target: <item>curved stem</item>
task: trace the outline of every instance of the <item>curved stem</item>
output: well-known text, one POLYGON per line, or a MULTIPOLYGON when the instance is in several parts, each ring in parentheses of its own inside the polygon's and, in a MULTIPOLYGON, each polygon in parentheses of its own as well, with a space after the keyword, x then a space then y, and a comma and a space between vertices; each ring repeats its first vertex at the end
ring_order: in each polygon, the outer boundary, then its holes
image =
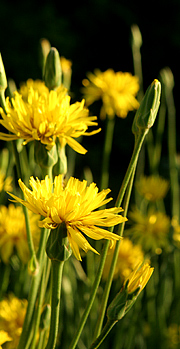
MULTIPOLYGON (((100 334, 104 319, 107 304, 111 286, 113 279, 114 272, 116 265, 118 257, 119 248, 120 246, 121 240, 120 240, 116 242, 116 244, 111 264, 108 276, 103 294, 99 315, 97 323, 94 334, 94 339, 98 337, 100 334)), ((136 164, 134 164, 134 167, 128 187, 126 195, 124 202, 124 216, 128 215, 127 214, 133 184, 135 174, 136 164)), ((124 222, 123 224, 119 225, 119 235, 123 237, 123 233, 125 224, 124 222)))
POLYGON ((104 267, 106 256, 110 242, 111 241, 107 240, 104 246, 104 249, 101 255, 101 258, 99 266, 97 272, 96 276, 92 289, 87 305, 85 310, 81 318, 81 320, 69 349, 73 349, 75 348, 80 336, 83 329, 88 316, 94 301, 96 294, 101 278, 104 267))
POLYGON ((52 260, 52 288, 51 309, 51 317, 50 332, 48 342, 46 348, 47 349, 53 349, 55 348, 58 331, 59 319, 60 302, 61 290, 62 274, 64 263, 64 261, 58 262, 60 261, 52 260))
POLYGON ((117 321, 112 320, 108 319, 105 326, 104 327, 100 335, 94 342, 90 347, 90 349, 95 349, 99 347, 100 345, 104 340, 112 328, 113 328, 117 321))

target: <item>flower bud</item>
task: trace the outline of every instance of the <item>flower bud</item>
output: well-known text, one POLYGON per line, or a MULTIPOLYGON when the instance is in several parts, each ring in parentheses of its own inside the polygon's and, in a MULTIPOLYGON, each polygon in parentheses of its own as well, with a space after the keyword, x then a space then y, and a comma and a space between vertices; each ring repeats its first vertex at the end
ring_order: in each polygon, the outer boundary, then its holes
POLYGON ((51 48, 47 56, 44 71, 44 79, 46 86, 50 89, 48 90, 53 90, 60 86, 62 82, 62 71, 60 61, 60 57, 58 52, 56 48, 52 47, 54 48, 51 48))
POLYGON ((1 54, 0 52, 0 91, 5 91, 7 87, 7 81, 4 67, 1 54))
POLYGON ((145 132, 147 133, 150 127, 151 128, 152 127, 155 121, 156 117, 159 107, 160 104, 161 86, 160 82, 156 78, 148 88, 142 101, 135 115, 134 121, 132 127, 132 131, 136 136, 140 133, 145 132))

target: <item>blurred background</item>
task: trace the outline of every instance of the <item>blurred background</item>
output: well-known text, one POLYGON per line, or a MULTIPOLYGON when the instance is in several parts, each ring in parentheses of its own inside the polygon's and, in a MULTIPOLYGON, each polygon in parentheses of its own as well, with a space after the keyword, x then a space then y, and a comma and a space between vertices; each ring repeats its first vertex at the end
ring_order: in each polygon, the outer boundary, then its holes
MULTIPOLYGON (((180 78, 180 68, 178 63, 180 55, 180 0, 164 1, 152 1, 148 3, 130 0, 90 0, 74 2, 58 2, 45 0, 41 3, 34 0, 18 1, 0 0, 0 49, 8 78, 14 78, 18 88, 20 81, 25 81, 29 78, 41 78, 41 71, 38 56, 39 39, 44 38, 49 40, 52 46, 56 47, 61 55, 72 61, 72 82, 71 87, 72 99, 77 100, 83 99, 80 92, 82 85, 82 79, 86 77, 86 73, 97 68, 103 71, 109 68, 119 71, 127 71, 133 73, 133 63, 131 47, 131 25, 137 24, 142 34, 143 44, 141 49, 144 87, 144 91, 153 80, 159 76, 159 71, 168 65, 174 74, 175 83, 174 95, 177 113, 177 133, 180 125, 178 118, 179 110, 179 89, 178 82, 180 78)), ((130 114, 125 120, 117 120, 113 149, 113 153, 111 169, 118 178, 121 171, 123 176, 131 155, 134 139, 131 133, 131 126, 134 113, 130 114), (121 162, 113 161, 121 158, 121 162), (126 127, 127 132, 123 132, 126 127)), ((95 136, 84 138, 83 142, 85 147, 90 150, 85 157, 80 156, 84 166, 89 165, 94 173, 94 180, 98 183, 99 173, 99 164, 101 153, 98 154, 97 144, 104 140, 103 132, 95 136), (97 151, 94 156, 93 150, 97 151)), ((180 151, 180 138, 177 137, 177 150, 180 151)), ((96 107, 91 105, 91 113, 96 114, 96 107)), ((114 180, 110 185, 114 186, 114 180)))

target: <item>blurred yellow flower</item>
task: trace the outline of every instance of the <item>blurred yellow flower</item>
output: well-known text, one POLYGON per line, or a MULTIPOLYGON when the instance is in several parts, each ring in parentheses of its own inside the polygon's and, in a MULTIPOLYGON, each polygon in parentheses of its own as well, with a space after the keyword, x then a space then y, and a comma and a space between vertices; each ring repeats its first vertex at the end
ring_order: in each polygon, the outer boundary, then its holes
POLYGON ((170 228, 170 219, 167 215, 163 213, 150 208, 147 213, 147 215, 142 214, 136 207, 128 213, 129 223, 131 224, 131 228, 127 229, 124 234, 130 235, 135 243, 142 245, 143 250, 147 252, 151 251, 151 252, 159 254, 162 252, 162 248, 168 247, 168 236, 170 228))
MULTIPOLYGON (((118 259, 116 265, 114 274, 114 278, 119 278, 120 276, 121 280, 123 280, 129 276, 129 275, 134 269, 137 264, 138 261, 143 263, 144 259, 144 254, 140 245, 133 245, 133 243, 128 238, 124 238, 121 242, 118 255, 118 259)), ((111 249, 110 247, 108 253, 106 260, 103 273, 103 277, 105 280, 108 276, 113 256, 115 247, 114 245, 111 249)))
POLYGON ((171 349, 176 349, 176 348, 178 349, 180 344, 180 326, 178 324, 175 323, 171 324, 168 328, 167 336, 168 342, 168 346, 169 344, 168 348, 171 349))
POLYGON ((171 222, 173 229, 173 240, 175 245, 179 248, 180 248, 180 226, 177 218, 175 217, 174 216, 171 222))
POLYGON ((12 341, 8 342, 5 347, 7 349, 16 349, 18 345, 19 340, 21 333, 27 306, 27 300, 21 300, 17 298, 13 295, 11 293, 8 298, 1 301, 0 304, 0 328, 6 332, 7 332, 12 341))
POLYGON ((102 99, 102 107, 100 112, 100 116, 103 120, 107 116, 112 119, 116 114, 119 117, 124 118, 127 116, 128 112, 138 108, 139 104, 135 97, 139 89, 138 77, 134 76, 127 72, 114 72, 111 68, 102 73, 99 69, 94 70, 94 74, 89 72, 87 75, 88 79, 84 79, 83 82, 84 88, 82 88, 82 92, 88 106, 97 100, 102 99))
POLYGON ((5 176, 0 170, 0 193, 2 190, 7 191, 11 191, 12 189, 12 182, 13 178, 10 176, 9 175, 6 179, 5 176))
POLYGON ((137 297, 142 290, 143 290, 150 278, 154 270, 154 268, 150 267, 151 266, 147 263, 143 264, 142 263, 138 263, 136 267, 133 271, 124 282, 124 286, 128 280, 128 287, 127 285, 128 292, 129 294, 134 293, 139 287, 139 291, 137 295, 137 297))
POLYGON ((8 333, 3 330, 0 330, 0 345, 0 349, 2 349, 2 346, 1 345, 7 342, 7 341, 11 341, 12 339, 8 334, 8 333))
POLYGON ((119 236, 103 228, 106 227, 110 227, 126 221, 127 219, 117 214, 123 209, 114 207, 114 208, 98 210, 99 208, 112 200, 112 198, 106 199, 107 194, 110 192, 110 189, 102 190, 100 193, 95 183, 91 183, 88 187, 86 180, 80 181, 72 177, 70 178, 65 187, 63 181, 63 175, 55 176, 54 185, 48 176, 45 177, 45 180, 34 179, 32 176, 30 179, 30 184, 32 191, 26 187, 24 183, 19 179, 19 184, 24 194, 26 201, 23 200, 12 194, 10 194, 15 200, 21 203, 32 211, 45 217, 45 219, 39 222, 39 226, 54 229, 63 222, 66 224, 68 239, 73 252, 76 258, 81 260, 79 249, 80 248, 86 252, 90 250, 96 253, 98 252, 89 244, 84 235, 96 240, 102 239, 119 240, 119 236), (54 186, 54 191, 52 190, 54 186))
POLYGON ((49 150, 53 147, 57 137, 62 147, 65 146, 66 143, 76 151, 85 155, 86 151, 75 139, 82 135, 92 135, 98 133, 100 129, 90 132, 86 132, 89 126, 97 126, 96 116, 89 116, 89 112, 87 108, 84 107, 84 100, 70 105, 70 98, 65 87, 61 86, 55 90, 49 91, 46 87, 43 82, 39 81, 33 82, 32 80, 28 80, 26 86, 22 85, 20 92, 15 91, 10 103, 8 96, 6 99, 6 114, 1 107, 0 112, 3 118, 0 122, 10 133, 6 133, 0 132, 0 139, 7 141, 18 139, 24 139, 23 145, 25 145, 29 142, 34 140, 39 141, 49 150))
MULTIPOLYGON (((4 206, 0 206, 0 257, 4 263, 8 263, 11 256, 16 252, 20 259, 23 263, 27 263, 30 255, 27 240, 25 219, 22 208, 21 206, 15 207, 12 203, 8 207, 4 206)), ((33 239, 35 247, 36 249, 38 246, 39 238, 40 234, 40 230, 37 224, 39 217, 35 215, 30 212, 29 219, 30 217, 30 226, 33 239)))
POLYGON ((150 201, 154 201, 162 199, 165 197, 169 188, 169 182, 163 178, 161 177, 152 175, 152 176, 145 177, 147 176, 143 176, 135 183, 136 188, 140 194, 140 195, 144 197, 148 200, 150 201))

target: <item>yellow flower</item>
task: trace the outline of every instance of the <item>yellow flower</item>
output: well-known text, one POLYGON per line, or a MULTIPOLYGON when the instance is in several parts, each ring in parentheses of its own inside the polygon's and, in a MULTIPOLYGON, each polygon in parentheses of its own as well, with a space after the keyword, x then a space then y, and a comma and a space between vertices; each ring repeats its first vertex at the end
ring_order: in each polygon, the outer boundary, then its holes
POLYGON ((170 218, 163 213, 150 209, 148 210, 147 215, 142 214, 136 207, 132 211, 128 213, 128 216, 132 227, 126 230, 126 234, 131 235, 133 241, 141 245, 146 252, 150 251, 159 254, 162 252, 162 248, 168 247, 168 235, 170 228, 170 218))
POLYGON ((12 339, 8 334, 8 333, 3 330, 0 330, 0 349, 2 349, 2 346, 1 345, 8 341, 11 341, 12 339))
POLYGON ((106 117, 106 114, 109 118, 113 118, 116 115, 124 119, 127 116, 128 112, 138 108, 139 104, 135 97, 139 89, 138 77, 134 76, 127 72, 114 72, 111 68, 102 73, 99 69, 94 70, 94 74, 90 73, 87 74, 88 79, 84 79, 82 83, 85 87, 82 89, 86 102, 88 106, 97 100, 102 99, 102 106, 100 116, 102 119, 106 117))
POLYGON ((84 107, 84 100, 70 105, 70 97, 67 93, 67 91, 62 85, 55 91, 49 91, 46 87, 43 82, 28 80, 27 86, 22 86, 20 92, 15 91, 10 103, 8 96, 6 99, 6 112, 5 114, 1 107, 0 112, 3 118, 0 122, 10 133, 0 133, 0 139, 7 141, 18 139, 24 139, 23 145, 25 145, 29 142, 34 140, 39 141, 49 150, 54 146, 56 139, 59 139, 61 146, 65 146, 66 143, 76 151, 85 155, 86 151, 75 139, 82 135, 90 135, 98 133, 100 129, 88 133, 86 132, 89 126, 95 126, 98 124, 94 121, 98 118, 92 115, 90 118, 88 109, 84 107))
POLYGON ((139 287, 139 291, 137 295, 143 290, 150 278, 154 270, 154 268, 150 267, 151 266, 147 263, 141 265, 141 263, 138 263, 136 267, 133 271, 128 277, 125 281, 124 284, 124 286, 127 282, 128 280, 128 287, 127 285, 128 294, 134 293, 139 287))
MULTIPOLYGON (((11 203, 8 208, 5 206, 0 206, 0 256, 4 263, 8 263, 10 258, 16 251, 20 259, 23 263, 27 263, 29 259, 29 250, 27 240, 25 219, 22 208, 21 206, 16 207, 11 203)), ((29 219, 30 217, 30 226, 34 242, 36 248, 38 247, 39 237, 40 230, 37 223, 38 217, 30 212, 29 219)))
POLYGON ((72 62, 64 57, 62 56, 60 60, 62 69, 63 74, 64 73, 68 73, 68 72, 70 73, 71 72, 72 62))
POLYGON ((63 221, 66 225, 68 239, 73 252, 76 258, 81 260, 79 249, 80 248, 86 252, 90 250, 96 253, 98 252, 89 244, 84 235, 96 240, 102 239, 119 240, 119 236, 108 231, 103 227, 110 227, 128 220, 126 218, 116 214, 122 211, 122 209, 114 207, 114 208, 99 210, 100 207, 108 203, 112 198, 106 199, 107 194, 110 192, 110 189, 102 190, 100 193, 95 183, 91 183, 88 187, 86 180, 80 181, 72 177, 68 181, 65 188, 63 184, 63 176, 60 175, 55 177, 53 186, 50 178, 46 175, 45 180, 34 179, 32 176, 30 179, 30 184, 32 191, 27 188, 23 182, 19 178, 19 184, 24 194, 26 201, 19 198, 12 194, 9 194, 17 201, 21 203, 32 211, 45 217, 45 219, 39 222, 39 226, 53 229, 58 227, 63 221), (54 191, 52 190, 54 185, 54 191))
POLYGON ((11 185, 13 178, 9 176, 6 179, 5 176, 0 170, 0 193, 2 190, 7 191, 11 191, 12 189, 12 183, 11 185))
MULTIPOLYGON (((120 277, 122 281, 123 280, 128 277, 131 272, 132 272, 137 264, 137 261, 142 262, 143 262, 144 258, 144 254, 140 245, 133 245, 133 244, 128 238, 124 238, 121 242, 118 255, 118 259, 116 265, 114 274, 114 278, 116 279, 120 277)), ((114 252, 115 246, 113 246, 113 247, 109 249, 104 268, 103 274, 103 278, 106 279, 109 273, 110 268, 114 252)))
POLYGON ((19 340, 21 333, 27 306, 27 300, 21 300, 12 295, 8 295, 10 296, 6 299, 2 300, 0 303, 0 328, 6 332, 7 332, 12 341, 6 343, 6 349, 16 349, 18 345, 19 340))
POLYGON ((148 200, 150 201, 154 201, 162 199, 165 197, 169 188, 169 182, 163 178, 161 177, 152 175, 152 176, 145 177, 147 176, 142 176, 136 183, 136 187, 139 193, 143 196, 148 200))

